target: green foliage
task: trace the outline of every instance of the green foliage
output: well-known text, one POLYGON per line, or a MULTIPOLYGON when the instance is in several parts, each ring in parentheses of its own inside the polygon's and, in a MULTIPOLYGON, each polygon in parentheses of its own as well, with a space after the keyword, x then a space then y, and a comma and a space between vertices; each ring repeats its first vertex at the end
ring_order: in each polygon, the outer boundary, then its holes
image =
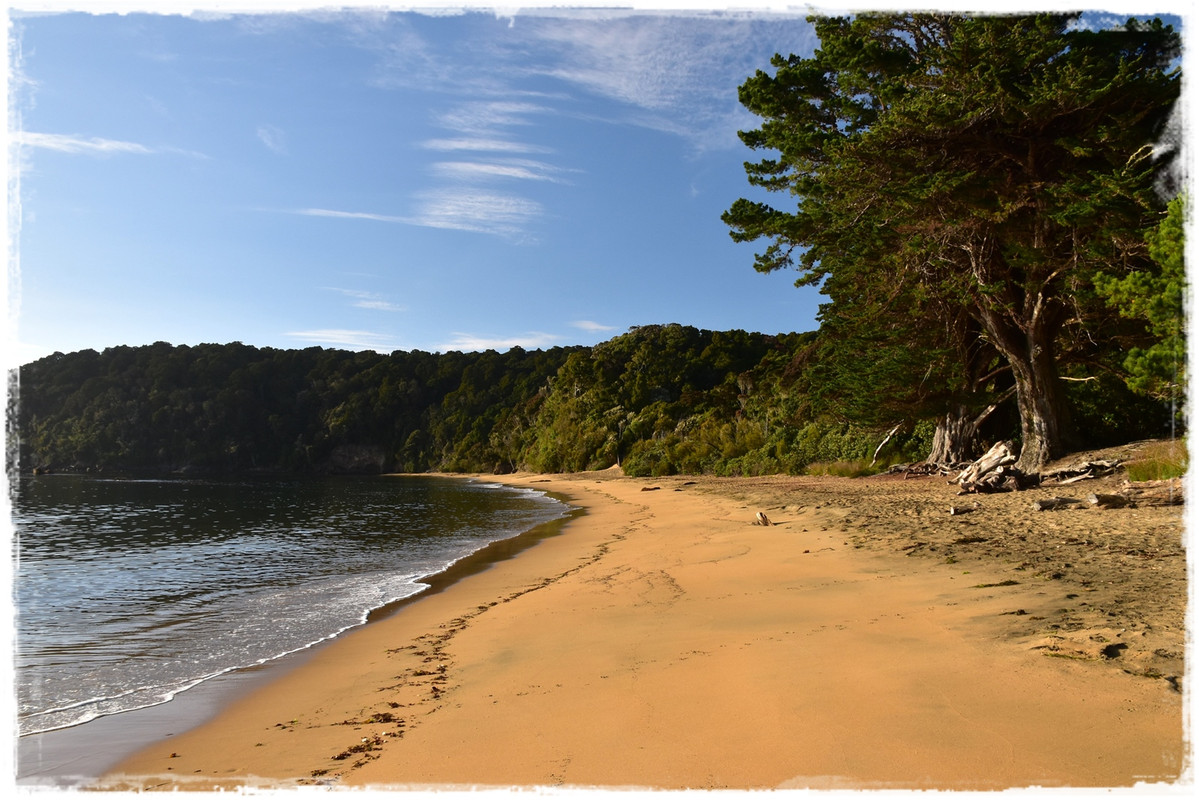
MULTIPOLYGON (((715 332, 669 325, 641 327, 596 346, 534 351, 429 354, 416 351, 378 355, 311 348, 300 351, 259 349, 238 344, 171 347, 165 344, 54 355, 20 368, 15 428, 23 467, 163 472, 320 472, 437 471, 504 472, 522 469, 551 472, 605 469, 618 461, 629 475, 708 474, 736 476, 802 472, 813 464, 869 464, 888 429, 818 412, 804 390, 818 334, 761 335, 739 331, 715 332)), ((1121 380, 1074 383, 1071 397, 1098 442, 1126 435, 1159 435, 1169 411, 1158 401, 1133 395, 1121 380)), ((916 417, 912 426, 893 435, 874 468, 923 458, 933 437, 934 422, 916 417)))
POLYGON ((1095 277, 1095 287, 1099 295, 1123 317, 1143 322, 1152 341, 1145 346, 1132 346, 1123 363, 1129 387, 1139 393, 1162 399, 1177 399, 1185 383, 1186 354, 1184 296, 1186 281, 1184 258, 1185 198, 1179 195, 1170 203, 1161 224, 1145 236, 1154 269, 1131 269, 1123 275, 1101 274, 1095 277))
POLYGON ((1058 378, 1062 365, 1096 357, 1088 349, 1102 312, 1087 289, 1095 275, 1117 269, 1143 270, 1147 257, 1141 239, 1161 206, 1155 186, 1172 164, 1171 152, 1153 152, 1180 92, 1179 36, 1166 25, 1131 21, 1121 30, 1088 31, 1075 26, 1075 14, 986 16, 927 13, 862 14, 844 18, 812 18, 821 44, 810 58, 774 56, 774 75, 759 71, 740 87, 740 101, 763 122, 740 136, 763 160, 745 164, 749 184, 787 195, 790 209, 741 198, 723 216, 735 241, 769 241, 754 261, 757 270, 796 268, 802 285, 820 286, 832 300, 820 314, 831 333, 823 359, 829 405, 864 420, 875 411, 853 407, 855 398, 895 398, 895 406, 931 414, 936 404, 982 407, 1014 383, 1020 414, 1023 465, 1033 467, 1060 452, 1068 420, 1058 378), (1004 386, 990 364, 998 357, 1010 367, 1004 386), (879 359, 863 358, 863 346, 879 359))
POLYGON ((1072 417, 1080 431, 1086 431, 1086 437, 1079 445, 1086 447, 1106 447, 1142 439, 1152 439, 1171 435, 1173 412, 1169 403, 1136 393, 1116 373, 1104 371, 1085 380, 1067 382, 1066 395, 1072 417))
POLYGON ((33 466, 161 471, 343 471, 391 469, 410 471, 463 468, 503 471, 512 467, 503 443, 517 440, 540 391, 573 349, 435 355, 418 351, 385 355, 310 348, 302 351, 259 349, 239 344, 172 347, 160 342, 151 346, 53 355, 20 368, 17 422, 20 463, 33 466))

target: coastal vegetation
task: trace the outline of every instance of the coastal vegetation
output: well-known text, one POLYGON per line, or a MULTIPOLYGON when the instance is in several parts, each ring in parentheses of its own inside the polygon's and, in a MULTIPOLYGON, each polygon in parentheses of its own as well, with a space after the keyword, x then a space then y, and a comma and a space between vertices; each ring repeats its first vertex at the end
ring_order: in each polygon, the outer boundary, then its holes
POLYGON ((722 216, 735 241, 769 241, 754 263, 761 272, 791 268, 826 297, 814 332, 777 334, 701 330, 678 324, 640 326, 597 346, 462 353, 260 349, 242 344, 124 347, 49 356, 17 370, 18 401, 10 416, 10 467, 165 471, 362 472, 403 471, 570 472, 620 466, 630 475, 799 473, 863 474, 902 461, 962 462, 1004 439, 1018 445, 1021 469, 1032 471, 1071 450, 1181 435, 1185 374, 1183 237, 1186 209, 1168 133, 1181 82, 1179 34, 1157 20, 1097 32, 1080 25, 1077 13, 986 17, 937 14, 863 14, 850 18, 812 18, 821 44, 811 57, 781 56, 742 84, 739 100, 763 122, 740 136, 763 160, 745 165, 750 185, 791 197, 790 207, 739 199, 722 216))
MULTIPOLYGON (((579 471, 619 465, 632 475, 801 473, 806 470, 868 472, 929 455, 937 420, 915 417, 875 452, 889 431, 872 417, 807 392, 822 362, 811 356, 828 345, 820 332, 773 335, 735 331, 716 332, 672 324, 642 326, 595 346, 529 351, 356 353, 322 348, 287 350, 228 344, 124 346, 49 356, 19 368, 10 434, 21 469, 84 470, 193 474, 238 472, 309 473, 579 471)), ((1135 394, 1123 381, 1111 376, 1065 385, 1080 440, 1094 447, 1169 435, 1172 407, 1158 398, 1135 394)), ((987 440, 1018 434, 1015 411, 1001 408, 983 428, 987 440)))
MULTIPOLYGON (((940 414, 947 453, 970 450, 977 427, 1010 392, 1015 396, 1022 447, 1018 467, 1033 471, 1072 445, 1065 378, 1088 378, 1104 367, 1104 345, 1119 339, 1132 383, 1168 394, 1180 383, 1181 264, 1168 261, 1146 233, 1159 226, 1168 201, 1177 191, 1172 165, 1177 147, 1164 140, 1181 90, 1180 36, 1163 22, 1129 20, 1123 27, 1091 31, 1077 13, 987 16, 926 13, 862 14, 849 18, 811 18, 821 43, 811 58, 775 56, 772 74, 760 70, 740 87, 740 100, 763 124, 740 134, 745 144, 765 157, 745 166, 750 184, 791 198, 785 206, 740 199, 723 215, 736 241, 769 241, 755 262, 761 272, 795 267, 802 285, 820 286, 831 301, 821 310, 822 325, 841 330, 866 347, 846 350, 824 370, 833 385, 870 382, 869 398, 900 393, 898 417, 910 416, 913 403, 940 414), (916 392, 911 379, 925 372, 916 392)), ((1163 228, 1162 240, 1181 235, 1163 228)))

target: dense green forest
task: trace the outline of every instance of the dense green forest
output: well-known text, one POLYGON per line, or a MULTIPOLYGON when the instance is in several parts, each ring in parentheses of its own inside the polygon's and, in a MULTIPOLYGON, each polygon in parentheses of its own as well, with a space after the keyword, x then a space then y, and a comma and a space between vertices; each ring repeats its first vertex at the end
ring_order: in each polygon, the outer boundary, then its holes
MULTIPOLYGON (((19 369, 16 407, 10 417, 21 469, 86 470, 191 474, 209 472, 566 471, 606 468, 618 462, 631 475, 800 473, 814 463, 869 461, 888 430, 871 418, 844 414, 807 391, 820 365, 821 338, 817 332, 773 336, 739 331, 715 332, 675 324, 643 326, 595 346, 465 353, 394 352, 388 355, 317 348, 286 350, 225 345, 119 347, 48 356, 19 369)), ((1168 433, 1169 405, 1134 393, 1114 378, 1070 384, 1072 402, 1089 444, 1102 445, 1168 433)), ((886 445, 879 464, 919 460, 929 453, 935 420, 914 418, 886 445)), ((987 433, 1002 438, 1016 433, 1015 414, 995 414, 987 433)))
POLYGON ((739 99, 762 123, 740 137, 762 160, 744 164, 749 184, 787 198, 776 207, 743 197, 721 216, 736 242, 768 242, 753 264, 762 271, 790 268, 825 296, 815 332, 778 335, 706 331, 675 324, 641 326, 599 345, 534 351, 352 353, 318 348, 296 351, 225 345, 124 347, 51 356, 19 369, 19 405, 8 415, 20 468, 192 471, 577 471, 621 465, 629 475, 795 473, 827 462, 868 462, 889 461, 968 461, 991 441, 1010 438, 1021 450, 1019 466, 1029 472, 1070 451, 1180 433, 1186 379, 1184 236, 1187 202, 1169 129, 1181 88, 1180 36, 1158 20, 1089 31, 1074 13, 1007 16, 866 13, 849 18, 811 18, 821 46, 809 57, 779 56, 741 85, 739 99))

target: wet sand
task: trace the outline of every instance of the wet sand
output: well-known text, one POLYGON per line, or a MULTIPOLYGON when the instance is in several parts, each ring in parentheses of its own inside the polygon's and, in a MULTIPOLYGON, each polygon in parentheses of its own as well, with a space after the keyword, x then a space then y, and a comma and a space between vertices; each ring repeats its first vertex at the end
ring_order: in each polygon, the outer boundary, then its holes
MULTIPOLYGON (((396 789, 535 786, 678 789, 837 788, 997 789, 1033 786, 1120 787, 1150 782, 1175 788, 1190 782, 1191 748, 1184 735, 1185 565, 1180 507, 1032 512, 1029 504, 1066 488, 967 498, 972 513, 950 516, 947 508, 962 501, 942 478, 631 479, 610 471, 564 476, 516 475, 490 479, 557 492, 587 511, 556 536, 445 587, 318 650, 303 664, 233 703, 211 722, 148 747, 105 776, 106 788, 197 789, 313 785, 396 789), (759 510, 775 524, 753 524, 759 510)), ((1104 487, 1091 481, 1072 487, 1081 496, 1104 487)))

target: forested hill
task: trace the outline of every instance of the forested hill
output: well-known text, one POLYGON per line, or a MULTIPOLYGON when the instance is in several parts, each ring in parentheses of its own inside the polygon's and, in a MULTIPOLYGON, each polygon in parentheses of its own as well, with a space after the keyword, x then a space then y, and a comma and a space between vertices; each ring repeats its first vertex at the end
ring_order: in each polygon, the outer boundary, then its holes
MULTIPOLYGON (((261 349, 241 344, 174 346, 164 343, 53 355, 19 368, 16 412, 10 414, 10 441, 16 439, 20 469, 171 473, 244 472, 347 473, 532 470, 550 472, 606 468, 619 461, 629 474, 656 475, 675 473, 757 474, 800 471, 813 462, 869 458, 893 422, 876 414, 851 413, 864 402, 843 402, 814 390, 827 369, 816 333, 769 335, 739 331, 713 332, 680 325, 642 326, 596 346, 529 351, 356 353, 316 347, 302 350, 261 349)), ((1160 405, 1133 400, 1118 385, 1075 384, 1075 415, 1095 445, 1158 433, 1165 417, 1160 405)), ((935 422, 898 409, 902 428, 884 451, 889 460, 918 460, 928 453, 935 422)), ((993 434, 1004 437, 1016 429, 1012 414, 993 419, 993 434)))

